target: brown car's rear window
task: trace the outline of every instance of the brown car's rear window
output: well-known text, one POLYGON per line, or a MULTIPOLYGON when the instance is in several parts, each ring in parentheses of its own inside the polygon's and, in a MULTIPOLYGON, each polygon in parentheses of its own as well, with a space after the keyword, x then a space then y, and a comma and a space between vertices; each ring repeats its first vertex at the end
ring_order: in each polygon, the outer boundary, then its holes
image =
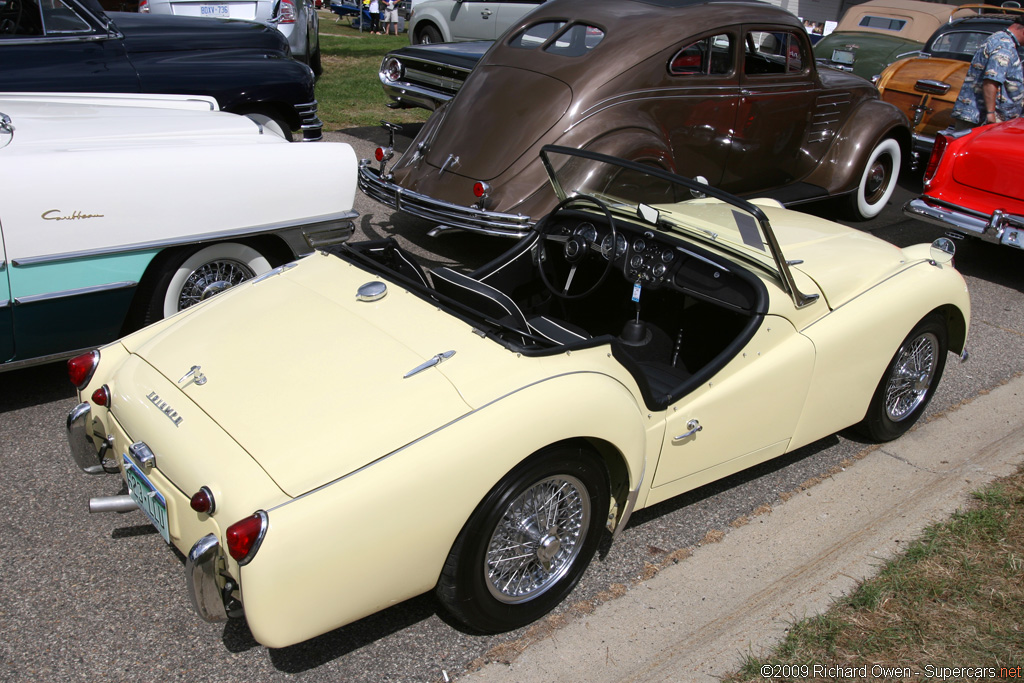
POLYGON ((567 25, 561 21, 550 21, 536 24, 527 28, 509 40, 509 47, 524 49, 533 49, 543 46, 544 52, 573 57, 582 56, 602 41, 605 35, 604 31, 594 26, 578 23, 567 25))

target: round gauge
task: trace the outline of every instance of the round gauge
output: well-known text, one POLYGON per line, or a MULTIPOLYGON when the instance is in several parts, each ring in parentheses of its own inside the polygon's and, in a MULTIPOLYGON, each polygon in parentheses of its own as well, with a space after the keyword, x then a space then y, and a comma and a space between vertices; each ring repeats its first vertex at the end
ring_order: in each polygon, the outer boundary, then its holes
POLYGON ((636 252, 643 252, 646 248, 646 244, 644 240, 639 238, 634 241, 633 246, 633 250, 636 252))
POLYGON ((642 257, 638 255, 634 254, 630 260, 630 266, 634 269, 639 269, 643 267, 644 262, 642 257))
POLYGON ((662 252, 661 257, 661 261, 666 264, 670 263, 674 260, 675 252, 669 249, 667 249, 662 252))
POLYGON ((588 242, 592 244, 596 243, 598 239, 598 233, 596 227, 589 223, 582 223, 574 229, 573 234, 584 239, 588 242))
POLYGON ((626 252, 627 246, 626 238, 620 234, 615 234, 614 245, 613 244, 612 234, 608 234, 603 239, 601 245, 601 252, 603 257, 608 259, 621 257, 626 252))

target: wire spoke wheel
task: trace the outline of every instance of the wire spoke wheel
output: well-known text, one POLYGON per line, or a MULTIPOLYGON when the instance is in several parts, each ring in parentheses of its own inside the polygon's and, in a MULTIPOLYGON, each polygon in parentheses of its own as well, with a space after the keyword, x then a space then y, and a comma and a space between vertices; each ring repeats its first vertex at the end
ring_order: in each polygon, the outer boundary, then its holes
POLYGON ((178 310, 185 309, 229 288, 255 276, 254 271, 241 262, 230 260, 218 260, 206 263, 195 270, 186 278, 178 298, 178 310))
POLYGON ((523 492, 509 505, 490 539, 484 568, 488 590, 499 602, 514 603, 529 600, 543 593, 563 577, 579 553, 592 512, 583 484, 573 476, 557 475, 540 481, 523 492))
POLYGON ((901 348, 897 362, 886 389, 885 404, 887 416, 894 422, 899 422, 908 417, 925 399, 932 384, 936 367, 936 360, 939 349, 939 341, 934 334, 926 333, 917 337, 901 348))

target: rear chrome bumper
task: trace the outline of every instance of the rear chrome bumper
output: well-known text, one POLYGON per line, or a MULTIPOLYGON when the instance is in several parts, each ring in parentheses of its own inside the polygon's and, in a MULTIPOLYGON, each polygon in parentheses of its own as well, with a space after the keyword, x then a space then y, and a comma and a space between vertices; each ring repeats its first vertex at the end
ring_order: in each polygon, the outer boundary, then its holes
POLYGON ((988 242, 1024 249, 1024 216, 995 210, 991 215, 924 197, 919 197, 908 202, 903 209, 906 215, 952 230, 960 234, 976 237, 988 242))
POLYGON ((79 404, 68 413, 66 424, 67 435, 70 452, 75 462, 82 471, 89 474, 102 474, 106 472, 103 466, 100 452, 97 448, 90 433, 91 425, 91 404, 84 402, 79 404))
POLYGON ((447 228, 455 228, 490 235, 512 237, 521 237, 530 231, 534 223, 528 215, 493 212, 441 201, 398 186, 371 166, 369 160, 363 160, 360 164, 358 180, 360 189, 369 197, 391 208, 434 222, 447 228))
POLYGON ((224 592, 217 582, 220 545, 214 534, 208 534, 195 543, 189 552, 186 562, 186 578, 188 594, 195 610, 202 619, 209 622, 225 621, 228 617, 228 610, 225 603, 224 592))

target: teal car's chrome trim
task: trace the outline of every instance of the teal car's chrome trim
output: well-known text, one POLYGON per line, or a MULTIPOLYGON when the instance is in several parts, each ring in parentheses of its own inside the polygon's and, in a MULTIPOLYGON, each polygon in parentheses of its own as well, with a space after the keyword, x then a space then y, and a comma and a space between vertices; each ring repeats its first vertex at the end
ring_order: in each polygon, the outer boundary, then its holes
POLYGON ((14 305, 20 305, 96 293, 113 290, 129 288, 137 286, 138 281, 125 281, 68 290, 59 291, 42 294, 14 298, 14 305))
POLYGON ((1 301, 0 302, 0 309, 9 307, 11 305, 11 301, 9 300, 3 300, 1 301))

